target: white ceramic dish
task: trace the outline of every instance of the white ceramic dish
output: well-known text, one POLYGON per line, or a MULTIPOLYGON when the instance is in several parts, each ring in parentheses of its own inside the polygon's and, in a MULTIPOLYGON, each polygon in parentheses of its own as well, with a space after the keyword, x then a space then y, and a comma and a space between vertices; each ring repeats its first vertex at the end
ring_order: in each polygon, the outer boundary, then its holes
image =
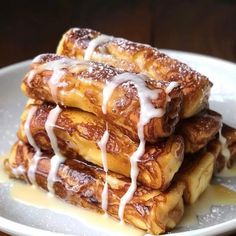
MULTIPOLYGON (((47 236, 60 235, 87 235, 85 236, 109 235, 109 232, 100 231, 90 226, 81 226, 75 219, 44 209, 39 209, 22 204, 14 201, 9 197, 7 186, 0 185, 0 230, 8 233, 12 235, 43 235, 47 236)), ((206 56, 191 53, 168 50, 162 50, 166 53, 173 57, 181 60, 200 72, 208 76, 214 84, 210 100, 211 108, 223 114, 224 122, 236 127, 236 64, 222 60, 206 56)), ((25 61, 4 68, 0 70, 0 132, 1 136, 0 149, 0 154, 6 153, 10 148, 15 139, 15 135, 19 122, 19 118, 24 106, 26 99, 20 91, 20 84, 23 77, 29 68, 30 61, 25 61)), ((222 235, 222 233, 228 233, 236 229, 236 206, 221 207, 219 216, 209 221, 205 222, 203 219, 201 223, 190 228, 183 227, 176 230, 172 235, 179 235, 183 236, 190 235, 222 235)), ((221 179, 220 181, 227 184, 230 188, 236 189, 236 177, 231 177, 229 185, 229 179, 221 179)))

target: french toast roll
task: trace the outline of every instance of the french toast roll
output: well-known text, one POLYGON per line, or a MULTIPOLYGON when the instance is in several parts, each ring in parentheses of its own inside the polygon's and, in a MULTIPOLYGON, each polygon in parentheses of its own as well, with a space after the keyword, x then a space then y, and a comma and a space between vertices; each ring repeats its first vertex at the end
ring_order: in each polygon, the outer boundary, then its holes
POLYGON ((223 150, 223 155, 225 154, 226 156, 226 161, 227 165, 229 168, 232 167, 233 164, 236 158, 236 129, 228 125, 224 124, 222 128, 222 134, 223 136, 226 140, 226 146, 222 148, 227 149, 228 149, 229 152, 228 157, 225 153, 225 150, 223 150))
MULTIPOLYGON (((153 234, 157 234, 165 232, 175 227, 182 217, 184 212, 184 208, 182 196, 184 189, 184 183, 180 183, 174 184, 164 192, 162 192, 141 186, 139 186, 130 202, 126 205, 124 215, 124 221, 141 229, 153 234)), ((81 206, 98 212, 103 213, 101 205, 101 196, 104 183, 105 173, 103 169, 89 163, 74 159, 68 159, 60 165, 57 172, 57 179, 54 183, 53 187, 56 195, 67 202, 77 206, 81 206)), ((9 159, 5 163, 5 167, 11 177, 21 179, 29 183, 27 175, 30 167, 30 161, 34 153, 34 149, 30 146, 19 141, 13 147, 9 159), (21 166, 21 173, 17 175, 15 170, 21 166)), ((113 217, 118 219, 118 211, 120 199, 127 190, 130 184, 129 179, 121 175, 109 171, 108 182, 108 204, 107 213, 113 217)), ((50 159, 53 154, 43 152, 36 168, 36 184, 47 191, 50 168, 50 159)))
MULTIPOLYGON (((106 122, 91 113, 85 112, 78 109, 68 108, 62 108, 54 128, 52 128, 57 139, 60 151, 66 158, 77 158, 77 156, 102 167, 102 156, 98 143, 106 129, 106 122)), ((174 134, 173 136, 156 144, 146 144, 144 155, 140 159, 138 163, 139 170, 138 181, 143 185, 157 189, 166 189, 169 185, 174 175, 178 170, 183 160, 184 146, 182 137, 174 134)), ((109 137, 106 147, 107 151, 107 159, 108 169, 125 176, 129 177, 131 168, 130 158, 133 153, 138 148, 138 144, 133 141, 114 126, 108 125, 109 137)), ((18 138, 24 142, 29 143, 25 130, 25 124, 31 109, 36 109, 29 125, 31 134, 37 146, 43 151, 52 152, 52 147, 47 133, 45 127, 46 122, 50 112, 56 106, 54 105, 32 100, 26 107, 21 117, 20 127, 18 133, 18 138)))
POLYGON ((185 153, 194 153, 205 147, 211 140, 213 140, 221 128, 222 124, 222 116, 218 113, 214 111, 207 109, 190 118, 182 120, 179 122, 178 127, 176 132, 184 138, 185 148, 185 153))
POLYGON ((197 113, 208 106, 208 100, 210 89, 212 84, 206 77, 195 71, 185 64, 171 58, 157 49, 145 44, 138 43, 126 40, 126 39, 104 35, 97 31, 83 28, 72 28, 64 34, 57 48, 57 54, 75 58, 95 61, 105 63, 121 69, 138 73, 143 72, 147 74, 154 79, 160 81, 178 82, 180 85, 184 95, 181 116, 184 118, 190 117, 197 113))
POLYGON ((224 168, 226 164, 226 160, 224 156, 221 152, 222 152, 222 147, 221 142, 220 142, 218 137, 212 140, 208 143, 206 148, 204 149, 206 150, 213 154, 215 157, 216 158, 214 166, 214 174, 216 174, 222 171, 224 168))
POLYGON ((176 175, 175 180, 184 182, 186 187, 184 191, 184 200, 187 204, 191 204, 197 201, 199 197, 205 190, 209 184, 211 180, 214 173, 219 173, 225 168, 227 169, 232 167, 232 164, 236 156, 236 130, 233 128, 224 124, 223 123, 222 130, 222 134, 225 139, 226 144, 225 142, 224 146, 217 135, 214 139, 209 142, 203 149, 196 153, 192 154, 186 154, 183 162, 179 170, 176 175), (227 151, 223 149, 229 150, 227 151))
POLYGON ((32 63, 30 72, 25 77, 22 83, 22 90, 28 97, 80 109, 94 114, 99 117, 104 119, 120 128, 125 134, 129 136, 135 141, 139 141, 137 127, 139 123, 139 118, 145 116, 147 112, 153 112, 151 119, 144 124, 144 137, 147 142, 155 142, 160 138, 167 137, 174 133, 175 127, 179 120, 182 98, 182 93, 178 85, 172 85, 174 83, 157 81, 150 78, 143 74, 131 73, 116 69, 110 66, 94 62, 82 61, 75 60, 53 54, 44 54, 35 58, 32 63))
POLYGON ((185 203, 190 204, 192 204, 197 201, 199 197, 205 190, 208 186, 212 178, 215 164, 215 160, 216 158, 213 153, 212 153, 208 151, 202 151, 202 152, 195 154, 191 155, 191 157, 186 157, 181 167, 176 176, 175 182, 176 180, 177 182, 182 181, 185 185, 184 196, 183 194, 185 203))
POLYGON ((225 124, 223 124, 221 132, 222 133, 220 136, 222 135, 223 139, 219 137, 218 136, 210 142, 209 142, 206 149, 213 153, 216 157, 215 168, 215 173, 218 173, 225 169, 232 168, 232 166, 236 158, 236 129, 225 124))

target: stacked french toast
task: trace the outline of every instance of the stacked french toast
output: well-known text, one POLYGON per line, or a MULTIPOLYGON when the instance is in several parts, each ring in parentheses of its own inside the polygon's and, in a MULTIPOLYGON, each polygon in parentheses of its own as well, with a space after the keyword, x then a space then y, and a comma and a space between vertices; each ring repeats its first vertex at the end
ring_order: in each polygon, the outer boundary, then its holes
POLYGON ((231 167, 236 154, 236 129, 223 124, 221 114, 209 109, 208 101, 212 84, 208 78, 195 71, 185 64, 171 58, 158 50, 148 45, 129 41, 125 39, 102 34, 94 30, 77 28, 72 28, 62 36, 55 54, 43 54, 36 57, 31 63, 31 67, 22 82, 22 91, 29 99, 22 115, 18 132, 18 140, 12 148, 9 159, 4 164, 10 176, 40 187, 73 205, 94 210, 102 214, 107 214, 121 221, 132 225, 149 233, 158 234, 166 232, 174 228, 182 218, 185 204, 193 204, 208 186, 214 174, 231 167))

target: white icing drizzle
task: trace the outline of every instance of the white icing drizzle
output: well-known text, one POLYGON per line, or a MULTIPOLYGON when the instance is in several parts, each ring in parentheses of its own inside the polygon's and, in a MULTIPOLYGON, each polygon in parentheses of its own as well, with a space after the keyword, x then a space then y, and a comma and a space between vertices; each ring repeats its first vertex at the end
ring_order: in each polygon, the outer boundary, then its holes
POLYGON ((37 168, 38 162, 40 161, 41 157, 42 154, 40 150, 37 150, 30 162, 30 165, 28 171, 28 177, 31 183, 31 184, 36 185, 36 176, 35 176, 37 168))
MULTIPOLYGON (((84 69, 84 67, 76 67, 79 65, 89 66, 89 62, 81 61, 63 57, 56 60, 53 60, 46 63, 40 65, 29 73, 27 82, 31 87, 31 82, 34 77, 36 73, 39 73, 45 70, 50 70, 54 72, 48 82, 49 87, 54 101, 57 103, 57 91, 58 87, 63 87, 67 86, 67 82, 62 82, 60 81, 65 74, 65 69, 70 69, 71 72, 76 72, 79 70, 84 69)), ((51 167, 48 176, 48 189, 50 193, 54 194, 54 182, 57 181, 57 172, 60 164, 65 161, 65 157, 62 156, 58 147, 57 139, 53 131, 58 117, 62 109, 57 105, 54 109, 51 110, 48 116, 47 120, 45 124, 45 128, 49 138, 55 155, 51 159, 51 167)), ((37 57, 33 60, 33 63, 39 63, 44 59, 42 58, 49 55, 44 54, 37 57)), ((39 154, 36 150, 36 154, 34 160, 37 161, 39 160, 37 158, 39 154)), ((29 135, 29 139, 33 140, 29 135)), ((36 164, 32 165, 32 169, 36 164)), ((32 147, 33 146, 37 147, 33 143, 32 147)))
POLYGON ((104 211, 106 213, 108 205, 108 174, 107 159, 107 155, 106 146, 109 139, 109 135, 108 124, 106 121, 106 129, 101 139, 98 143, 98 145, 101 151, 102 158, 103 168, 106 174, 105 176, 105 180, 104 187, 102 193, 102 208, 104 211))
POLYGON ((52 97, 56 103, 57 101, 57 91, 58 87, 60 87, 62 83, 61 84, 60 79, 64 76, 65 72, 64 71, 59 69, 58 71, 57 69, 55 70, 54 68, 53 73, 49 81, 48 82, 49 87, 51 92, 52 97))
POLYGON ((42 153, 41 152, 38 146, 37 146, 33 137, 30 130, 30 124, 32 119, 34 115, 37 110, 37 108, 38 107, 34 106, 29 110, 28 115, 26 121, 24 125, 24 130, 27 138, 31 146, 34 148, 35 152, 35 153, 31 160, 30 159, 29 168, 27 174, 30 181, 32 185, 35 185, 36 183, 36 179, 35 175, 37 168, 38 163, 41 158, 42 153))
POLYGON ((29 111, 28 114, 26 121, 24 125, 24 131, 31 146, 35 148, 35 150, 40 149, 37 146, 33 137, 30 130, 30 124, 33 117, 37 110, 37 107, 36 106, 32 106, 29 111))
POLYGON ((128 190, 121 199, 119 207, 119 212, 118 212, 120 220, 123 221, 124 210, 127 203, 132 199, 133 195, 136 190, 137 186, 137 177, 139 172, 138 165, 138 161, 145 152, 145 144, 146 142, 144 138, 144 127, 151 119, 155 117, 159 117, 163 116, 165 112, 163 109, 154 107, 151 101, 154 99, 157 99, 159 90, 150 90, 146 85, 143 75, 138 75, 126 72, 121 74, 114 76, 106 85, 103 91, 103 97, 102 110, 105 115, 107 111, 107 104, 115 88, 119 85, 125 82, 129 81, 133 83, 137 90, 138 95, 140 104, 140 114, 139 121, 137 125, 138 135, 140 143, 137 149, 130 158, 131 166, 131 173, 130 171, 131 179, 131 184, 128 190))
POLYGON ((227 140, 222 134, 222 125, 221 128, 219 131, 219 140, 221 144, 221 153, 225 158, 225 164, 224 169, 227 169, 229 160, 230 160, 231 154, 227 144, 227 140))
MULTIPOLYGON (((50 61, 40 65, 36 68, 31 70, 28 75, 27 79, 27 83, 31 88, 31 81, 33 80, 36 73, 39 73, 45 70, 48 70, 53 71, 53 75, 51 77, 49 81, 49 86, 53 96, 54 93, 55 94, 56 89, 53 88, 56 87, 66 87, 68 83, 64 82, 60 82, 60 81, 64 74, 64 69, 69 69, 69 67, 72 72, 74 68, 75 69, 79 69, 75 67, 79 65, 84 65, 89 66, 88 62, 63 57, 56 60, 50 61)), ((46 54, 43 54, 38 56, 31 62, 35 63, 39 63, 41 60, 45 55, 46 54)))
MULTIPOLYGON (((105 179, 104 187, 102 193, 102 208, 104 211, 106 213, 108 205, 108 185, 107 181, 108 177, 107 158, 106 146, 109 138, 109 135, 108 126, 106 122, 106 130, 103 135, 101 139, 98 143, 99 148, 100 147, 102 155, 102 158, 103 168, 106 174, 105 179)), ((111 38, 114 38, 106 35, 99 35, 99 36, 92 40, 90 42, 84 54, 84 60, 89 60, 91 57, 93 53, 93 52, 98 45, 103 44, 113 39, 111 38)))
POLYGON ((179 86, 178 82, 174 81, 173 81, 171 82, 170 82, 166 89, 165 88, 165 92, 168 94, 171 93, 173 89, 179 86))
POLYGON ((23 175, 25 175, 25 173, 26 171, 24 166, 20 165, 19 166, 15 168, 11 168, 13 175, 17 177, 17 178, 23 175))
POLYGON ((172 83, 171 81, 167 87, 166 87, 165 91, 167 95, 166 101, 169 102, 171 100, 169 96, 169 95, 172 91, 173 89, 179 86, 178 82, 174 81, 172 81, 172 83))
POLYGON ((112 36, 102 35, 104 34, 100 35, 94 39, 90 41, 88 46, 84 54, 84 60, 90 60, 91 57, 96 47, 107 42, 111 41, 113 38, 112 36))
POLYGON ((61 153, 58 146, 57 139, 56 135, 55 135, 53 130, 56 125, 56 122, 60 113, 61 113, 62 109, 57 105, 54 109, 51 110, 47 118, 47 120, 45 124, 45 128, 55 155, 51 158, 50 165, 50 169, 47 180, 49 182, 47 183, 48 191, 53 194, 54 194, 54 189, 53 187, 56 180, 57 182, 57 172, 60 164, 64 162, 65 160, 65 158, 61 153))
POLYGON ((61 156, 55 155, 51 158, 50 163, 50 169, 47 180, 47 186, 49 193, 53 194, 54 196, 55 191, 53 187, 54 187, 54 184, 57 180, 58 182, 57 174, 60 164, 64 162, 65 160, 65 158, 61 156))
POLYGON ((27 77, 28 75, 27 79, 27 83, 30 88, 31 86, 31 82, 33 79, 35 75, 35 71, 33 70, 32 70, 28 73, 27 77))

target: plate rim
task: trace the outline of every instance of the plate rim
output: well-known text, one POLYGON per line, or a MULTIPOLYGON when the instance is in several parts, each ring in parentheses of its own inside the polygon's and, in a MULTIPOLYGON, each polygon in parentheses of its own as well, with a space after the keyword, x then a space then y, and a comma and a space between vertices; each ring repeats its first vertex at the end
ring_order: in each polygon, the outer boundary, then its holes
POLYGON ((184 54, 189 56, 205 58, 205 59, 210 60, 216 62, 216 61, 222 63, 227 63, 227 64, 232 66, 236 66, 236 62, 235 62, 221 58, 215 57, 207 54, 195 53, 197 52, 184 51, 171 49, 159 48, 161 49, 157 49, 167 54, 169 53, 184 54))
POLYGON ((14 235, 19 235, 19 232, 21 235, 28 236, 32 236, 32 231, 34 236, 39 236, 43 235, 48 236, 74 236, 71 234, 67 234, 54 232, 37 228, 25 225, 5 218, 1 216, 0 217, 0 230, 8 234, 10 233, 14 235))
POLYGON ((12 64, 5 66, 1 68, 0 69, 0 76, 1 76, 6 73, 8 73, 8 72, 13 70, 14 68, 14 70, 19 69, 25 66, 30 65, 30 63, 32 60, 33 59, 29 59, 22 61, 12 64))
MULTIPOLYGON (((30 226, 25 225, 3 217, 4 216, 0 216, 0 229, 2 232, 9 233, 16 235, 20 234, 27 236, 31 236, 33 231, 33 235, 40 235, 44 234, 46 236, 71 236, 74 234, 67 234, 54 232, 37 228, 30 226)), ((205 234, 206 235, 212 235, 224 233, 236 230, 236 218, 231 220, 218 224, 207 227, 202 228, 189 231, 180 232, 176 233, 172 233, 169 235, 178 236, 183 236, 190 235, 192 236, 205 234)), ((180 54, 184 56, 188 56, 200 59, 204 59, 212 62, 212 63, 216 62, 222 64, 222 63, 230 67, 236 67, 236 63, 234 62, 219 58, 203 54, 196 53, 192 52, 183 51, 168 49, 158 49, 162 52, 167 54, 169 53, 180 54)), ((16 71, 27 66, 29 66, 32 59, 22 61, 0 68, 0 77, 4 77, 4 74, 10 72, 14 70, 16 71)))

